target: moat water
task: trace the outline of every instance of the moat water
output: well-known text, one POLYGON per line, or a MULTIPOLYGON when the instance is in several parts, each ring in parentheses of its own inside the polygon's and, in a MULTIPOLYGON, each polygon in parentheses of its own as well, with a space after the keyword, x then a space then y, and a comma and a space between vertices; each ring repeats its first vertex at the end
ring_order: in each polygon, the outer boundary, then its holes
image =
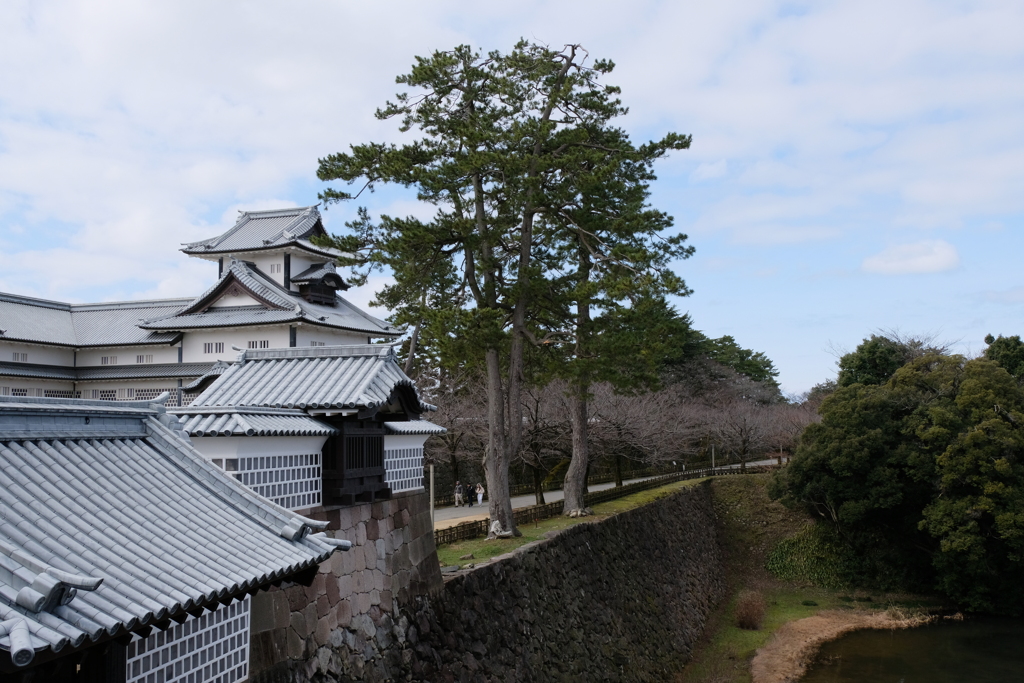
POLYGON ((946 621, 918 628, 897 631, 881 630, 856 631, 822 647, 815 662, 800 683, 1007 683, 1011 681, 1024 681, 1024 619, 979 618, 962 621, 946 621))

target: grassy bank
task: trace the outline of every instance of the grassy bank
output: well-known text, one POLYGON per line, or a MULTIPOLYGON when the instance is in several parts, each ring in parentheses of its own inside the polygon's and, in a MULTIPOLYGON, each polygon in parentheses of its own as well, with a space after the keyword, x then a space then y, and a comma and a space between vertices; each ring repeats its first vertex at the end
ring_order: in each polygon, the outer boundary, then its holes
POLYGON ((694 479, 677 482, 661 487, 640 492, 618 499, 596 505, 592 508, 595 514, 591 516, 579 518, 556 517, 520 526, 522 536, 514 538, 489 540, 482 538, 466 540, 441 546, 437 550, 441 566, 457 566, 464 567, 470 564, 479 564, 499 555, 507 553, 528 543, 543 539, 550 533, 559 531, 576 524, 598 521, 620 512, 644 505, 681 489, 707 481, 706 479, 694 479), (472 554, 473 558, 464 560, 459 558, 472 554))
POLYGON ((828 548, 803 541, 814 536, 810 532, 812 520, 769 499, 765 489, 769 474, 717 478, 712 483, 719 536, 723 547, 729 595, 710 620, 704 638, 687 667, 677 678, 678 683, 747 683, 751 680, 750 662, 756 652, 784 624, 828 610, 874 612, 895 608, 906 612, 934 605, 915 596, 855 591, 841 585, 828 548), (737 612, 742 594, 758 596, 763 600, 763 614, 758 630, 737 627, 737 612), (783 570, 785 580, 765 569, 766 563, 783 570), (780 543, 789 553, 779 553, 780 543), (803 552, 812 546, 814 553, 803 552))

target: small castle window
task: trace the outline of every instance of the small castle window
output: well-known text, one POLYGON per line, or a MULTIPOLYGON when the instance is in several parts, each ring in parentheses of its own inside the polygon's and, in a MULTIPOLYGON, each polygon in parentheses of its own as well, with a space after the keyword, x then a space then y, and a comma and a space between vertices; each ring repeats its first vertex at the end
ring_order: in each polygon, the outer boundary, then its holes
POLYGON ((250 340, 247 344, 248 349, 265 349, 269 348, 269 340, 250 340))
POLYGON ((224 342, 217 342, 215 343, 204 343, 204 354, 219 353, 224 353, 224 342))
POLYGON ((137 363, 143 364, 146 363, 153 363, 153 354, 147 354, 141 355, 137 355, 137 363))
POLYGON ((101 359, 101 365, 112 365, 117 364, 117 356, 102 356, 101 359))
POLYGON ((13 362, 28 362, 28 354, 24 353, 14 352, 13 355, 13 362))

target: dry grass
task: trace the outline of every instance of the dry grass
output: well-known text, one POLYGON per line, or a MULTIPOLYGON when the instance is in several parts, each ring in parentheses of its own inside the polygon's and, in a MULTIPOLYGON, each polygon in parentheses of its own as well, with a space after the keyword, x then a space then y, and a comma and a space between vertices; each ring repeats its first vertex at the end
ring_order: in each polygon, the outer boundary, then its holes
POLYGON ((760 630, 766 611, 766 602, 760 591, 744 590, 739 593, 736 601, 735 616, 737 626, 742 629, 749 630, 760 630))

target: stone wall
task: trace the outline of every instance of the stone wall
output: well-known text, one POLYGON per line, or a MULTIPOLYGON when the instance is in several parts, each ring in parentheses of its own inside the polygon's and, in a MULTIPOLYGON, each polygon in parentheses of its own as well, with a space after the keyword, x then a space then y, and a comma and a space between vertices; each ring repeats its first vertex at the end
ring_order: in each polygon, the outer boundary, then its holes
MULTIPOLYGON (((442 581, 434 542, 427 493, 397 494, 394 499, 340 508, 320 508, 309 517, 329 521, 328 534, 351 541, 355 545, 348 551, 335 553, 328 562, 323 563, 310 586, 285 583, 279 588, 253 595, 251 625, 250 680, 271 681, 292 680, 294 671, 304 670, 318 651, 328 647, 341 647, 345 634, 367 631, 370 626, 390 623, 400 604, 410 604, 414 598, 441 591, 442 581)), ((378 655, 366 650, 367 659, 378 655)), ((388 642, 384 641, 379 648, 387 650, 388 642)))
MULTIPOLYGON (((304 658, 254 677, 255 682, 342 681, 665 681, 681 670, 702 632, 709 614, 725 591, 709 486, 703 483, 600 522, 584 523, 448 579, 442 589, 404 592, 389 613, 379 605, 332 629, 331 618, 303 646, 304 658)), ((334 609, 347 616, 340 600, 334 609)))

